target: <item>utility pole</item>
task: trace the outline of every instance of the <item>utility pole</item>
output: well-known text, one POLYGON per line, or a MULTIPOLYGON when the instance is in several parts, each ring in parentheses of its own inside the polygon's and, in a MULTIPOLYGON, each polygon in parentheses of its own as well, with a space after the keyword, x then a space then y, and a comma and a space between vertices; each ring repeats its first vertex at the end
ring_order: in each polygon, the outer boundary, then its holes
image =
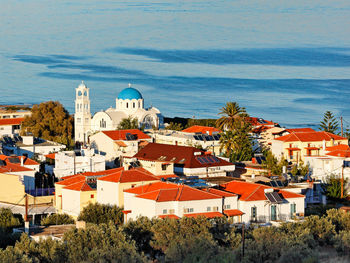
POLYGON ((343 118, 341 115, 340 119, 341 123, 341 135, 343 138, 343 118))
POLYGON ((243 260, 244 256, 245 250, 244 252, 245 246, 245 225, 243 222, 242 227, 242 258, 243 260))
POLYGON ((343 163, 341 171, 341 199, 343 199, 343 194, 344 188, 343 184, 344 186, 344 163, 343 163))

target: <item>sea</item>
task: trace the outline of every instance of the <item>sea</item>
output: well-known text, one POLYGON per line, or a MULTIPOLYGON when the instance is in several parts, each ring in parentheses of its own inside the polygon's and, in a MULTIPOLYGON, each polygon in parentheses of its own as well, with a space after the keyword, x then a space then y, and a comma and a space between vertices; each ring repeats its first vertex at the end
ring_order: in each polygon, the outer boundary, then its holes
POLYGON ((75 88, 83 81, 90 89, 91 108, 93 113, 115 105, 115 99, 120 91, 130 84, 142 93, 146 105, 157 107, 166 117, 217 118, 221 108, 228 102, 235 101, 251 115, 274 121, 288 127, 317 127, 325 111, 331 110, 337 118, 343 117, 345 127, 350 127, 350 0, 293 0, 217 0, 213 1, 197 0, 120 1, 113 0, 0 0, 0 104, 34 104, 49 100, 58 100, 70 113, 74 113, 75 88))

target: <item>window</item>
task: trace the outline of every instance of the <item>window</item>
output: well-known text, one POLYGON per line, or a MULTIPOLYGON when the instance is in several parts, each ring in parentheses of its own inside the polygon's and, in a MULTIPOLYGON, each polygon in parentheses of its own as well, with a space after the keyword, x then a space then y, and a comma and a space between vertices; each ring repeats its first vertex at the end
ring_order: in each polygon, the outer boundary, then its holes
POLYGON ((211 207, 207 207, 207 212, 210 212, 211 211, 211 207))
POLYGON ((195 210, 193 208, 184 208, 184 213, 191 213, 195 210))
POLYGON ((106 128, 106 121, 102 118, 100 122, 100 127, 102 128, 106 128))
POLYGON ((164 172, 167 168, 167 165, 166 164, 162 164, 162 169, 164 172))
POLYGON ((231 209, 231 206, 229 205, 224 205, 224 209, 231 209))
POLYGON ((169 209, 169 214, 174 214, 175 213, 175 209, 169 209))
POLYGON ((91 198, 94 198, 94 194, 91 194, 91 198))
POLYGON ((80 123, 81 122, 81 118, 77 118, 77 122, 80 123))
POLYGON ((133 103, 133 108, 135 108, 135 103, 133 103))
POLYGON ((163 209, 163 214, 167 214, 167 209, 163 209))
POLYGON ((276 221, 277 220, 276 205, 272 205, 271 208, 271 221, 276 221))
POLYGON ((213 211, 216 212, 218 211, 218 207, 216 206, 217 207, 213 207, 213 211))
POLYGON ((126 108, 128 108, 128 103, 126 103, 126 108))
POLYGON ((252 219, 250 220, 256 221, 257 217, 257 207, 251 207, 251 217, 252 219))

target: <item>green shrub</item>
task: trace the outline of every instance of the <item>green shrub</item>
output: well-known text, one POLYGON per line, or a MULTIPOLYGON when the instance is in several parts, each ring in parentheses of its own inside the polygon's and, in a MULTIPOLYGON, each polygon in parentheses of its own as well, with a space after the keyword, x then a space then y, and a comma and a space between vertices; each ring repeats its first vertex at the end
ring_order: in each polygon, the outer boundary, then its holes
POLYGON ((74 224, 75 222, 75 221, 70 215, 66 214, 53 214, 46 217, 41 220, 41 225, 47 226, 50 225, 59 225, 70 224, 74 224))
POLYGON ((124 214, 122 213, 123 209, 114 205, 114 206, 102 204, 97 203, 93 204, 90 203, 88 206, 84 207, 80 214, 78 218, 78 220, 82 220, 89 223, 99 224, 103 223, 107 224, 111 221, 115 224, 120 226, 123 222, 124 214))

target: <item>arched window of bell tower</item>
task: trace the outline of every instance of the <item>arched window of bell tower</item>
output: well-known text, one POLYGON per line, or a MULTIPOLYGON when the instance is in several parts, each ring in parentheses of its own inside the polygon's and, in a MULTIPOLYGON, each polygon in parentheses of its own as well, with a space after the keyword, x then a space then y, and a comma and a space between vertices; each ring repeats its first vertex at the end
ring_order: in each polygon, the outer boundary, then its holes
POLYGON ((126 104, 126 108, 128 108, 128 101, 126 104))

